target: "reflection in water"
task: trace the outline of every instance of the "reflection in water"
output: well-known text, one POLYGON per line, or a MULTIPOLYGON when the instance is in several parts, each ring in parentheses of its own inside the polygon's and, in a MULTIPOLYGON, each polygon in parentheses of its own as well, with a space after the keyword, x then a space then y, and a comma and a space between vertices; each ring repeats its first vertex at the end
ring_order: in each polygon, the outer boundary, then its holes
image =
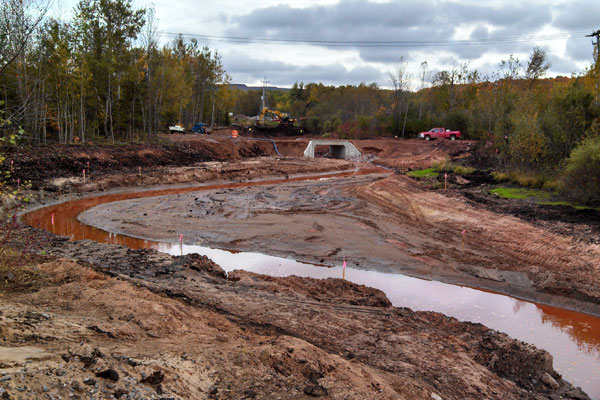
MULTIPOLYGON (((425 311, 437 311, 464 321, 478 322, 516 338, 545 349, 553 355, 555 369, 577 386, 581 386, 592 398, 600 399, 600 318, 554 307, 518 300, 507 296, 469 288, 391 274, 347 268, 346 275, 348 280, 383 290, 394 305, 425 311)), ((80 213, 96 205, 114 201, 196 191, 278 183, 297 180, 310 180, 320 178, 306 176, 282 180, 276 180, 154 190, 135 193, 112 194, 72 201, 40 209, 25 215, 24 220, 31 225, 62 235, 68 236, 73 240, 89 239, 105 243, 121 244, 135 249, 152 248, 175 255, 180 255, 180 243, 159 243, 110 233, 81 223, 76 219, 80 213)), ((283 258, 268 256, 260 253, 234 252, 187 245, 183 245, 182 249, 185 254, 193 252, 206 255, 228 271, 239 269, 275 276, 297 275, 318 278, 341 277, 341 268, 324 268, 283 258)), ((331 176, 346 176, 353 173, 339 173, 331 176)))

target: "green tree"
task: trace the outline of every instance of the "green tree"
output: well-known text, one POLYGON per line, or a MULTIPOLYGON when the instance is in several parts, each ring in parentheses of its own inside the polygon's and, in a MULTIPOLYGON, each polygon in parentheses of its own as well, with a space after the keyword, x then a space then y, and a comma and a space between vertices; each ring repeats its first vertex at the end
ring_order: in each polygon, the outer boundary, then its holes
POLYGON ((122 121, 115 121, 115 99, 121 100, 121 91, 124 77, 132 66, 131 50, 132 42, 141 30, 144 23, 145 9, 134 10, 130 0, 81 0, 78 5, 75 23, 80 49, 84 54, 83 61, 91 71, 93 86, 92 90, 97 100, 95 105, 96 113, 101 119, 101 123, 105 136, 113 141, 115 137, 114 127, 122 121))
POLYGON ((565 196, 578 203, 600 205, 600 136, 591 136, 580 143, 572 152, 567 161, 561 189, 565 196))

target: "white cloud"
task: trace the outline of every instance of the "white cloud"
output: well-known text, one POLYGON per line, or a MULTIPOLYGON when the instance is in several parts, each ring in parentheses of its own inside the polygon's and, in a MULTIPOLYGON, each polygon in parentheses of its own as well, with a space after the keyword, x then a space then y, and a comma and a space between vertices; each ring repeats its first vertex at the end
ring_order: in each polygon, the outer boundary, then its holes
MULTIPOLYGON (((155 5, 160 31, 207 35, 282 39, 354 41, 430 41, 436 43, 452 40, 462 40, 535 37, 563 32, 590 32, 597 29, 600 2, 596 0, 532 0, 525 2, 514 0, 391 0, 264 0, 260 2, 230 1, 197 2, 188 0, 152 0, 155 5)), ((514 54, 525 62, 535 44, 546 50, 554 65, 548 73, 554 75, 576 72, 592 61, 592 46, 589 38, 578 37, 550 40, 516 40, 475 45, 394 47, 336 47, 323 44, 236 44, 220 40, 200 40, 223 54, 225 66, 236 83, 258 84, 264 76, 282 86, 289 86, 296 81, 321 81, 326 84, 352 84, 374 80, 382 86, 388 86, 387 74, 401 56, 407 61, 409 70, 416 74, 422 61, 427 60, 432 70, 450 69, 453 63, 468 62, 471 67, 481 69, 485 74, 493 71, 501 60, 514 54)), ((134 0, 137 7, 149 7, 151 0, 134 0)), ((75 6, 75 0, 62 0, 63 8, 75 6)))

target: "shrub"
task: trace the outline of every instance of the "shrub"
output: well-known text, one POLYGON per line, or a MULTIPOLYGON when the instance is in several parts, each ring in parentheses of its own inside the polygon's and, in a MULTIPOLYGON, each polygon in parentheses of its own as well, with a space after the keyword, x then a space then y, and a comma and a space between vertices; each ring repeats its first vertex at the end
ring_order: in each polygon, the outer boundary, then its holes
POLYGON ((305 120, 303 122, 303 128, 309 133, 319 133, 321 130, 321 119, 317 116, 310 116, 305 120))
POLYGON ((456 165, 455 164, 451 162, 449 158, 444 158, 444 159, 437 161, 433 162, 432 164, 434 169, 439 172, 451 172, 455 169, 456 165))
POLYGON ((583 204, 600 204, 600 137, 596 136, 585 140, 572 150, 570 157, 567 160, 565 171, 562 178, 560 187, 561 191, 566 197, 575 202, 583 204))
MULTIPOLYGON (((517 184, 521 186, 527 187, 542 188, 545 184, 545 179, 538 175, 531 172, 524 171, 520 171, 498 172, 494 171, 491 174, 495 181, 500 182, 511 182, 517 184)), ((547 188, 551 188, 550 186, 547 188)))

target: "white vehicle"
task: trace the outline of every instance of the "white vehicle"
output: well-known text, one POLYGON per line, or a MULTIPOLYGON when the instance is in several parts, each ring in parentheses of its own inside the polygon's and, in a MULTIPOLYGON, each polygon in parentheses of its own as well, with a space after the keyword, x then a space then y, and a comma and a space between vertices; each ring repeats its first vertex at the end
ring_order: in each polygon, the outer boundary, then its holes
POLYGON ((182 124, 180 123, 178 123, 173 126, 169 126, 169 132, 172 133, 185 133, 185 130, 182 124))

